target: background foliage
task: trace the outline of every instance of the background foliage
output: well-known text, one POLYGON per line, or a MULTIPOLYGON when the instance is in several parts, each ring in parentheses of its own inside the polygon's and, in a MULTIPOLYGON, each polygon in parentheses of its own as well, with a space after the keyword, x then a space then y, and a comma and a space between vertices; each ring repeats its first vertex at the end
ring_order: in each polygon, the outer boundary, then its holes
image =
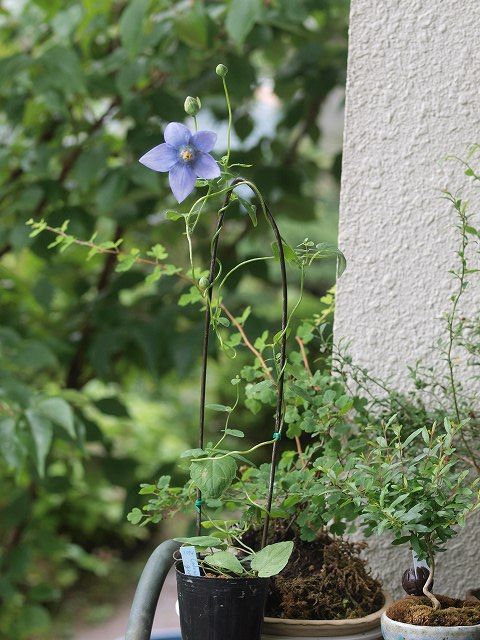
MULTIPOLYGON (((204 107, 200 124, 219 130, 219 154, 224 141, 226 113, 215 67, 221 61, 229 67, 229 82, 236 114, 233 159, 255 164, 250 173, 274 208, 287 239, 296 244, 309 234, 326 241, 335 239, 339 151, 322 145, 321 116, 324 105, 345 82, 347 0, 238 0, 224 1, 114 0, 29 0, 5 3, 0 10, 0 184, 0 257, 1 299, 0 353, 0 544, 0 636, 7 639, 50 637, 51 616, 58 610, 64 594, 88 571, 105 577, 118 559, 127 557, 145 542, 126 519, 139 483, 169 472, 179 450, 194 442, 201 318, 195 309, 176 307, 182 286, 172 277, 148 285, 140 267, 121 272, 110 256, 96 256, 85 262, 85 252, 74 246, 59 254, 49 250, 47 233, 30 238, 26 220, 44 218, 54 227, 70 219, 70 231, 87 241, 94 233, 98 243, 125 237, 125 249, 163 243, 176 263, 186 262, 180 228, 164 216, 172 203, 166 182, 137 163, 138 156, 161 141, 165 123, 182 118, 185 95, 200 95, 204 107)), ((276 321, 276 275, 258 262, 230 282, 228 294, 232 306, 256 305, 248 327, 254 336, 276 321)), ((250 256, 265 243, 263 226, 247 234, 248 223, 237 216, 221 249, 224 268, 250 256)), ((316 300, 333 283, 334 263, 313 270, 301 311, 307 316, 316 309, 316 300)), ((222 380, 231 376, 231 362, 213 354, 210 396, 226 401, 222 380)), ((264 427, 261 413, 255 419, 245 413, 245 423, 264 427)), ((208 252, 207 241, 196 250, 208 252)))

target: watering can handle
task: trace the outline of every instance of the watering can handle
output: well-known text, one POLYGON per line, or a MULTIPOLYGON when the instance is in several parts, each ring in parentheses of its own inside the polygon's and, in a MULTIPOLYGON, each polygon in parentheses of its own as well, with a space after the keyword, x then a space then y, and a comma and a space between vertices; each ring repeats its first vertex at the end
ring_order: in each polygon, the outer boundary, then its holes
POLYGON ((159 596, 167 575, 174 561, 173 554, 182 546, 173 540, 167 540, 159 545, 152 553, 145 566, 137 586, 129 617, 125 640, 150 640, 151 632, 159 596))

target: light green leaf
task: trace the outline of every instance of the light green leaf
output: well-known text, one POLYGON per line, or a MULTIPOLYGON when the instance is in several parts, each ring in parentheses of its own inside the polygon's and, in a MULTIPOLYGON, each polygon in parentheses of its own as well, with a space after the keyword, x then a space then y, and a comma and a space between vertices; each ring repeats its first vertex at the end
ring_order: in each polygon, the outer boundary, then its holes
POLYGON ((229 487, 236 475, 237 466, 233 458, 229 456, 225 458, 193 461, 190 466, 190 475, 193 482, 197 488, 201 491, 204 498, 218 498, 229 487))
POLYGON ((152 273, 151 273, 146 277, 145 282, 148 285, 152 285, 159 280, 162 276, 163 275, 161 267, 157 266, 152 273))
POLYGON ((30 426, 36 450, 37 470, 40 476, 43 477, 45 472, 45 463, 52 441, 53 427, 52 423, 45 415, 33 410, 27 410, 25 414, 30 426))
POLYGON ((143 37, 143 24, 149 4, 149 0, 130 0, 122 14, 120 21, 120 37, 122 45, 133 58, 138 53, 143 37))
POLYGON ((244 573, 244 568, 238 559, 234 554, 227 551, 221 551, 212 554, 212 555, 205 557, 204 562, 213 567, 225 570, 232 573, 239 574, 244 573))
POLYGON ((210 21, 207 13, 201 3, 195 3, 193 6, 189 6, 182 11, 175 20, 174 26, 177 37, 189 46, 200 49, 206 49, 209 44, 210 21))
POLYGON ((19 460, 18 451, 18 446, 16 434, 16 423, 13 417, 4 416, 6 417, 0 417, 0 440, 1 444, 0 449, 0 454, 9 466, 14 467, 18 464, 19 460))
POLYGON ((229 7, 225 24, 228 33, 232 40, 238 45, 242 45, 244 41, 261 15, 262 5, 261 0, 232 0, 229 7))
POLYGON ((168 257, 168 253, 163 245, 159 244, 155 244, 151 249, 151 250, 147 252, 147 255, 152 257, 156 259, 157 260, 163 260, 168 257))
POLYGON ((134 508, 127 516, 127 520, 134 525, 139 524, 143 517, 143 515, 142 511, 138 508, 134 508))
POLYGON ((206 453, 203 449, 199 448, 196 448, 192 449, 186 450, 180 454, 180 458, 195 458, 200 457, 204 455, 206 455, 206 453))
POLYGON ((174 538, 175 541, 183 544, 201 548, 218 547, 224 547, 226 543, 223 541, 213 536, 194 536, 192 537, 184 537, 174 538))
POLYGON ((285 541, 266 546, 260 551, 255 554, 251 563, 252 569, 256 571, 259 577, 268 577, 279 574, 287 564, 293 550, 294 545, 293 541, 285 541))
POLYGON ((226 429, 224 431, 226 435, 229 435, 233 437, 242 438, 245 436, 244 432, 240 430, 228 428, 224 428, 226 429))
POLYGON ((125 272, 131 269, 137 260, 138 256, 140 252, 137 248, 132 248, 129 255, 119 255, 119 261, 116 267, 115 272, 125 272))
POLYGON ((216 404, 214 403, 212 404, 207 404, 206 407, 208 409, 219 412, 225 412, 229 413, 232 411, 232 407, 220 404, 216 404))
POLYGON ((76 438, 74 423, 74 417, 73 412, 69 404, 61 398, 56 397, 54 398, 48 398, 43 400, 37 404, 36 410, 51 421, 54 424, 64 429, 72 438, 76 438))
MULTIPOLYGON (((282 239, 282 243, 284 256, 286 262, 293 264, 299 264, 300 262, 299 258, 296 253, 294 249, 287 243, 282 239)), ((271 246, 275 259, 279 260, 279 248, 276 242, 273 242, 271 246)))
POLYGON ((293 383, 289 383, 288 386, 294 393, 303 399, 309 402, 313 401, 312 400, 312 396, 307 392, 307 390, 293 383))
POLYGON ((331 243, 320 243, 316 245, 316 259, 323 259, 332 257, 337 256, 337 276, 340 277, 345 270, 346 266, 346 260, 344 254, 339 250, 337 246, 331 243))

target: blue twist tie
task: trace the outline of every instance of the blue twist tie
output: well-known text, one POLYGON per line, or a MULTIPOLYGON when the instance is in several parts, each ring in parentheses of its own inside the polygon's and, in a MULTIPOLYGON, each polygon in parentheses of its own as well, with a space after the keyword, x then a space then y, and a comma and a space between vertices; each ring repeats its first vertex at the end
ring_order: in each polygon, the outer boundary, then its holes
POLYGON ((274 432, 272 435, 272 439, 275 441, 277 441, 281 439, 281 433, 279 432, 274 432))
POLYGON ((202 499, 197 499, 194 504, 195 504, 195 508, 199 513, 201 509, 201 507, 204 503, 204 500, 202 499))

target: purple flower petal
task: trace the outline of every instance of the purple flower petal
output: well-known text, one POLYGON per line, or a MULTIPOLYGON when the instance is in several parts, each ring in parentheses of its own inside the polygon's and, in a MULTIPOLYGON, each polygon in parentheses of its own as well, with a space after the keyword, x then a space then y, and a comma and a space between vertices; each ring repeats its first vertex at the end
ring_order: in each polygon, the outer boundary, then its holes
POLYGON ((170 170, 178 160, 178 151, 173 147, 165 143, 156 146, 149 151, 140 158, 139 162, 149 168, 159 172, 165 172, 170 170))
POLYGON ((196 174, 199 178, 207 179, 211 179, 216 178, 220 176, 220 169, 217 163, 212 156, 207 153, 201 152, 192 163, 193 169, 196 174))
POLYGON ((184 125, 176 122, 172 122, 167 125, 164 132, 164 136, 165 142, 173 147, 178 148, 189 143, 191 137, 191 133, 189 129, 184 125))
POLYGON ((191 165, 181 162, 179 162, 173 166, 169 173, 169 181, 171 189, 176 199, 180 203, 191 193, 194 188, 196 180, 195 172, 191 165))
POLYGON ((191 143, 200 151, 208 153, 214 148, 217 138, 217 134, 212 131, 201 131, 194 133, 191 139, 191 143))

